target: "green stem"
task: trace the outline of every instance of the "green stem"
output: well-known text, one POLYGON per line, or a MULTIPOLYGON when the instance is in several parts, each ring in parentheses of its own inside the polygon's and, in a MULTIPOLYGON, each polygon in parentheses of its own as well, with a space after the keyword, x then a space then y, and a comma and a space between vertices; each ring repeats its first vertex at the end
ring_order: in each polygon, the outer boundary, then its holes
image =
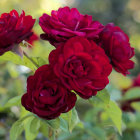
POLYGON ((23 51, 24 56, 28 58, 38 69, 39 67, 39 65, 31 58, 26 54, 27 53, 23 51))

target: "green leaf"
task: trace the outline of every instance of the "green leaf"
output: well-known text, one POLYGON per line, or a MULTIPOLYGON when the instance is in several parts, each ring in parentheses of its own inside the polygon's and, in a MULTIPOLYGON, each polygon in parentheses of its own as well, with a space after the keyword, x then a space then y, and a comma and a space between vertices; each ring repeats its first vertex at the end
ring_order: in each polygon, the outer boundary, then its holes
POLYGON ((89 134, 90 135, 97 140, 106 140, 106 138, 105 131, 102 129, 98 127, 90 127, 90 129, 88 128, 86 128, 86 130, 89 134))
POLYGON ((33 133, 37 133, 38 129, 39 131, 40 125, 40 120, 34 117, 31 122, 30 125, 30 131, 33 133))
POLYGON ((0 60, 5 61, 10 61, 14 63, 19 65, 23 65, 29 68, 34 71, 35 70, 38 68, 26 57, 24 55, 22 60, 21 57, 17 55, 16 54, 9 51, 10 52, 7 52, 1 56, 0 55, 0 60))
POLYGON ((105 109, 108 115, 118 130, 121 135, 122 118, 122 113, 120 109, 116 104, 115 102, 111 101, 110 101, 108 105, 107 105, 105 109))
POLYGON ((39 57, 30 57, 39 65, 37 66, 41 66, 47 64, 48 64, 47 59, 46 61, 43 59, 39 57))
POLYGON ((136 110, 140 112, 140 102, 135 102, 131 103, 131 106, 136 110))
POLYGON ((93 97, 89 99, 89 102, 95 106, 101 107, 104 108, 104 106, 108 104, 110 100, 110 95, 106 89, 103 90, 98 92, 96 96, 93 96, 93 97))
POLYGON ((57 118, 53 120, 45 120, 41 119, 43 122, 48 124, 51 128, 55 130, 59 128, 60 126, 60 120, 61 119, 57 118))
POLYGON ((134 131, 135 130, 136 130, 140 131, 140 122, 131 122, 127 124, 127 128, 134 131))
POLYGON ((39 130, 47 139, 49 135, 48 133, 49 129, 49 128, 47 124, 42 121, 40 121, 40 130, 39 130))
MULTIPOLYGON (((7 52, 1 56, 0 55, 0 60, 5 61, 10 61, 14 63, 19 65, 23 65, 29 68, 34 71, 34 70, 38 69, 37 68, 33 62, 29 60, 26 56, 22 56, 24 57, 22 58, 14 53, 9 51, 10 52, 7 52)), ((37 62, 35 63, 39 66, 41 66, 48 63, 48 62, 43 59, 39 57, 31 57, 31 59, 35 62, 37 62)))
POLYGON ((33 114, 35 117, 41 121, 41 123, 46 123, 46 124, 50 126, 48 127, 50 127, 54 130, 58 129, 60 126, 60 119, 58 118, 51 120, 46 120, 41 118, 34 114, 33 114))
POLYGON ((68 129, 71 133, 73 129, 73 128, 80 123, 80 122, 77 112, 75 108, 72 109, 72 110, 66 113, 61 114, 61 118, 64 119, 63 122, 64 123, 66 123, 62 125, 65 125, 65 131, 67 131, 67 126, 68 124, 68 129))
POLYGON ((120 109, 115 103, 116 102, 114 102, 110 100, 110 96, 108 92, 106 91, 108 90, 103 90, 99 92, 98 93, 98 94, 90 99, 89 102, 95 106, 98 106, 96 107, 100 108, 106 112, 114 124, 116 128, 117 128, 120 133, 121 133, 121 125, 122 117, 122 113, 120 109))
POLYGON ((40 120, 36 118, 33 116, 31 117, 24 122, 25 134, 26 140, 34 140, 37 136, 39 132, 40 124, 40 120))
POLYGON ((140 87, 134 87, 136 88, 129 89, 124 95, 122 99, 123 100, 129 100, 133 99, 140 98, 140 87))
POLYGON ((10 131, 10 140, 17 140, 18 136, 21 134, 24 129, 24 124, 23 126, 22 122, 18 121, 14 123, 10 131))
POLYGON ((17 140, 18 136, 22 133, 24 129, 24 125, 23 121, 29 117, 31 117, 32 114, 29 114, 24 117, 15 122, 12 126, 10 132, 10 140, 17 140))
POLYGON ((99 91, 96 96, 97 97, 106 104, 108 104, 110 100, 110 95, 106 89, 99 91))
POLYGON ((60 129, 66 132, 69 132, 68 123, 66 120, 61 117, 59 117, 60 119, 60 129))
POLYGON ((71 121, 69 121, 69 129, 71 133, 73 129, 80 121, 76 110, 77 109, 74 109, 76 108, 72 109, 72 112, 71 121))
POLYGON ((12 99, 8 100, 8 101, 4 106, 4 107, 8 108, 6 107, 16 106, 21 104, 21 97, 22 95, 14 97, 12 99))

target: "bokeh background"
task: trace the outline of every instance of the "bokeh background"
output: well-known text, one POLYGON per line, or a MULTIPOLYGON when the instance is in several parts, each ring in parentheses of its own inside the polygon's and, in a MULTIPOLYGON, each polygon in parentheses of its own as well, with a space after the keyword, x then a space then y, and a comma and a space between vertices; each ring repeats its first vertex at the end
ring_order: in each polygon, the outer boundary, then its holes
MULTIPOLYGON (((0 14, 2 13, 11 11, 12 9, 16 9, 20 13, 23 9, 26 14, 30 14, 37 19, 34 27, 34 31, 38 36, 42 33, 41 29, 38 24, 38 20, 40 16, 44 13, 50 14, 52 10, 56 10, 60 7, 67 6, 72 7, 76 7, 83 14, 87 14, 92 15, 94 20, 98 20, 105 25, 110 22, 112 22, 119 26, 129 35, 130 39, 131 47, 132 45, 135 49, 136 56, 132 59, 136 62, 135 69, 131 70, 131 74, 129 76, 125 77, 120 74, 113 72, 110 77, 110 83, 107 89, 109 90, 112 100, 118 101, 118 106, 122 96, 122 90, 132 85, 132 78, 137 77, 140 72, 140 0, 0 0, 0 14)), ((102 111, 98 108, 91 107, 88 103, 80 99, 77 104, 78 113, 81 120, 85 123, 84 128, 76 129, 70 134, 64 133, 58 136, 58 140, 122 140, 140 140, 140 109, 140 105, 136 107, 135 112, 123 112, 123 129, 122 136, 119 135, 117 131, 113 128, 108 126, 111 124, 106 121, 106 114, 102 115, 102 111), (108 127, 105 126, 106 123, 108 127)), ((5 108, 3 107, 9 99, 15 96, 20 95, 26 92, 26 82, 27 76, 33 73, 29 69, 23 66, 18 66, 10 62, 4 62, 0 60, 0 140, 9 140, 9 131, 12 124, 24 113, 24 109, 20 107, 16 106, 8 107, 5 108)), ((27 50, 30 55, 35 56, 42 56, 47 57, 49 53, 53 48, 49 43, 44 41, 39 40, 35 42, 32 49, 27 50)), ((35 140, 48 140, 41 134, 39 134, 35 140)), ((19 140, 25 140, 24 132, 19 138, 19 140)))

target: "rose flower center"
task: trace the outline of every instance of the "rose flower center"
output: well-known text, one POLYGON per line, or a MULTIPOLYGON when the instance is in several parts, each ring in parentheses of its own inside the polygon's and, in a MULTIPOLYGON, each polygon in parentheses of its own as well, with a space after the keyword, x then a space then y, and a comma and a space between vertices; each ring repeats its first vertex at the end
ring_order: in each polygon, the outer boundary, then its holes
POLYGON ((66 67, 67 65, 67 72, 73 77, 77 76, 78 77, 82 77, 86 75, 87 75, 87 73, 86 69, 85 64, 83 64, 82 60, 79 59, 74 57, 74 58, 71 59, 67 62, 66 67))

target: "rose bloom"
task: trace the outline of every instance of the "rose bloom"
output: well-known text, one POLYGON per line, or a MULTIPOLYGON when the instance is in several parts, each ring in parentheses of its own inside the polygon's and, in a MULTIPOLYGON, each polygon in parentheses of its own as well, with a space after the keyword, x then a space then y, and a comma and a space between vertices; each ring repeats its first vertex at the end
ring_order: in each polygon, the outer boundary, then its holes
POLYGON ((0 55, 1 55, 6 52, 13 49, 16 44, 18 44, 22 41, 27 38, 32 34, 31 30, 35 22, 35 19, 32 19, 32 16, 25 16, 25 14, 23 10, 20 16, 19 15, 16 10, 13 10, 9 13, 3 13, 0 18, 0 55))
POLYGON ((56 47, 57 47, 57 45, 62 43, 66 41, 70 38, 76 36, 80 36, 88 38, 93 40, 98 38, 99 37, 99 33, 102 31, 104 26, 99 22, 98 21, 94 21, 92 20, 92 16, 87 15, 83 15, 79 13, 79 11, 75 8, 70 9, 69 7, 65 7, 63 8, 59 8, 58 11, 54 11, 54 9, 51 13, 51 16, 47 15, 49 14, 44 14, 40 17, 39 22, 39 23, 41 27, 44 32, 45 33, 41 35, 41 37, 43 40, 47 40, 53 45, 56 47))
POLYGON ((119 72, 125 75, 130 73, 128 71, 128 70, 134 68, 134 62, 130 60, 134 55, 134 48, 131 47, 129 43, 129 39, 127 35, 118 27, 111 23, 110 23, 106 25, 100 36, 100 44, 105 51, 106 53, 109 57, 111 61, 111 63, 117 72, 119 72))
POLYGON ((76 100, 76 95, 73 93, 69 91, 63 86, 59 80, 54 74, 52 70, 49 65, 44 65, 37 69, 37 70, 34 75, 29 77, 27 80, 27 93, 22 96, 22 104, 28 111, 32 112, 40 117, 48 120, 53 119, 54 119, 60 115, 62 113, 68 112, 70 110, 74 107, 76 100))
POLYGON ((92 96, 97 94, 97 91, 104 89, 105 87, 109 82, 108 77, 112 70, 112 66, 110 65, 108 57, 105 54, 104 50, 101 47, 97 46, 92 40, 91 42, 86 39, 82 37, 73 37, 67 41, 63 47, 59 46, 54 50, 50 53, 49 58, 50 65, 52 65, 54 69, 55 74, 60 78, 62 82, 69 90, 73 90, 77 92, 82 98, 87 99, 91 97, 92 96))
MULTIPOLYGON (((131 105, 131 103, 136 102, 140 102, 140 98, 135 98, 137 99, 133 99, 123 102, 121 105, 122 110, 126 112, 135 112, 135 110, 131 105)), ((132 88, 136 87, 140 87, 140 74, 135 78, 133 79, 133 83, 132 84, 129 88, 125 89, 123 89, 123 95, 125 95, 126 91, 127 91, 132 88)))

